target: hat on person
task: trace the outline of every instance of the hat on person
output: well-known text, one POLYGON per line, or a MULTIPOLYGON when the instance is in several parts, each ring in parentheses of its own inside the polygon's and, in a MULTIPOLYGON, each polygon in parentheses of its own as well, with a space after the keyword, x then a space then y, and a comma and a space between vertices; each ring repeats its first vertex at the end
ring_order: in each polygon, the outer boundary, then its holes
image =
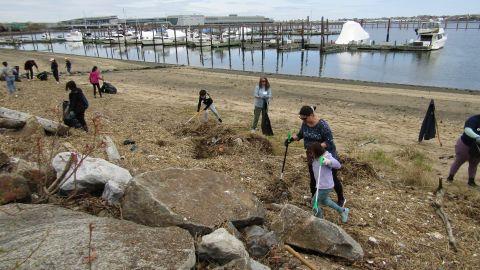
POLYGON ((65 60, 68 60, 67 56, 66 58, 65 56, 65 60))
POLYGON ((54 58, 50 58, 49 62, 50 61, 51 62, 55 60, 54 58))

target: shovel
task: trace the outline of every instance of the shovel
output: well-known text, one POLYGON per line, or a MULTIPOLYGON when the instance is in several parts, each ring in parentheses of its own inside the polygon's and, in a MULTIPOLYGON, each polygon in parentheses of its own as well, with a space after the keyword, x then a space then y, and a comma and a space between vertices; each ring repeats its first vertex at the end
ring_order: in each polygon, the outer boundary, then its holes
MULTIPOLYGON (((317 192, 315 194, 315 198, 313 200, 313 205, 312 207, 316 214, 318 213, 319 206, 318 205, 318 189, 317 187, 317 192)), ((322 155, 319 160, 320 165, 319 168, 318 176, 320 179, 321 169, 325 161, 325 159, 322 155)))
MULTIPOLYGON (((288 144, 287 143, 285 151, 284 156, 282 167, 280 178, 281 181, 283 181, 283 177, 284 171, 286 160, 288 148, 288 144)), ((289 142, 291 138, 291 133, 289 130, 287 138, 288 138, 289 142)))
POLYGON ((189 119, 188 120, 188 121, 184 123, 184 125, 188 124, 188 123, 199 115, 202 111, 200 111, 196 113, 189 119))

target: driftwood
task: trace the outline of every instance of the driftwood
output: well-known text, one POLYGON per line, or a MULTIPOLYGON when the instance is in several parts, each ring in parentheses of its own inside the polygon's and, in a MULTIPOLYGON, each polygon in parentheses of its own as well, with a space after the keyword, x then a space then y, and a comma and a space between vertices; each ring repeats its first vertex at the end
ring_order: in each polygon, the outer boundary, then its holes
POLYGON ((104 136, 103 142, 105 143, 106 151, 109 161, 113 162, 117 162, 121 160, 120 154, 119 153, 112 139, 108 136, 104 136))
POLYGON ((296 257, 298 259, 306 266, 310 269, 313 270, 318 270, 318 268, 316 267, 308 261, 306 260, 298 253, 292 248, 288 245, 284 245, 285 249, 290 253, 296 257))
POLYGON ((13 129, 17 130, 23 128, 27 122, 18 120, 13 119, 5 118, 0 117, 0 128, 13 129))
POLYGON ((435 192, 435 197, 433 202, 432 205, 435 210, 435 211, 441 218, 445 226, 448 236, 449 243, 452 247, 455 252, 458 252, 457 243, 453 234, 452 228, 447 216, 444 211, 443 208, 443 199, 445 192, 442 186, 442 178, 440 178, 439 181, 439 185, 436 191, 435 192))
MULTIPOLYGON (((35 117, 38 122, 44 129, 46 131, 50 133, 59 135, 60 136, 64 136, 68 134, 69 127, 61 123, 56 122, 51 120, 35 116, 35 117)), ((29 114, 23 112, 17 111, 2 107, 0 107, 0 117, 25 123, 30 116, 29 114)))

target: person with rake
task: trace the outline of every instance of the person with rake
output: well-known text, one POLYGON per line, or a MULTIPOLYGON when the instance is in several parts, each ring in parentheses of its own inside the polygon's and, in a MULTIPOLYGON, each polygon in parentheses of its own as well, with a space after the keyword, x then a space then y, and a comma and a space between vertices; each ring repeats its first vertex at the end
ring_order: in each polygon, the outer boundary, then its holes
POLYGON ((214 115, 215 115, 219 122, 222 123, 222 120, 214 104, 213 105, 213 100, 207 92, 206 90, 202 89, 199 93, 199 99, 197 109, 197 113, 200 113, 201 104, 203 103, 205 106, 204 110, 203 108, 204 114, 204 122, 208 122, 208 109, 210 109, 214 115))
MULTIPOLYGON (((338 158, 332 132, 328 124, 325 120, 318 117, 315 113, 315 107, 306 105, 300 108, 299 117, 302 121, 302 124, 297 134, 285 140, 285 146, 294 141, 304 140, 304 147, 306 150, 307 161, 309 170, 310 180, 310 190, 313 197, 316 191, 315 185, 316 181, 314 177, 314 173, 312 167, 312 155, 309 150, 312 143, 317 142, 321 143, 324 148, 331 153, 333 157, 338 158)), ((334 189, 337 195, 338 200, 337 203, 340 207, 344 207, 346 202, 343 190, 343 186, 339 178, 337 169, 332 170, 333 175, 334 189)))
POLYGON ((332 169, 339 169, 341 166, 340 162, 336 159, 322 146, 320 142, 315 142, 310 145, 309 150, 313 157, 312 165, 315 179, 316 181, 316 191, 312 199, 312 203, 314 215, 319 218, 323 218, 323 214, 320 205, 325 205, 330 207, 335 210, 341 215, 341 219, 344 224, 348 221, 349 209, 340 206, 329 198, 329 194, 331 193, 334 186, 332 169))

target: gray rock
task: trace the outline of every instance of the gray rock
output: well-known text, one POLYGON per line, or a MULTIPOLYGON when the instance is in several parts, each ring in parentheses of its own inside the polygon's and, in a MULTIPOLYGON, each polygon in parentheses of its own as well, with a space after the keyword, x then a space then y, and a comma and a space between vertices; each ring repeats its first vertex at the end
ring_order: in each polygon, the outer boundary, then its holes
POLYGON ((5 204, 12 202, 29 202, 31 198, 31 191, 28 184, 27 180, 23 176, 16 174, 0 174, 0 205, 5 204))
POLYGON ((144 173, 136 176, 127 188, 122 203, 123 214, 126 219, 150 226, 166 226, 177 225, 190 231, 192 235, 204 235, 212 232, 215 227, 220 225, 227 221, 231 221, 235 227, 240 228, 254 224, 263 224, 265 212, 260 201, 250 193, 240 186, 238 182, 231 179, 223 174, 203 169, 166 169, 162 170, 144 173))
MULTIPOLYGON (((78 168, 76 172, 76 186, 79 191, 86 191, 99 192, 103 191, 105 184, 109 181, 113 181, 117 183, 119 187, 124 188, 132 178, 131 174, 127 170, 100 158, 95 158, 87 157, 78 168)), ((56 155, 52 161, 52 165, 57 173, 57 178, 61 175, 70 157, 71 152, 63 152, 56 155)), ((67 178, 69 176, 61 187, 61 192, 72 192, 75 188, 74 175, 70 173, 73 171, 73 165, 67 174, 67 178)), ((78 158, 80 161, 81 157, 79 154, 78 158)))
POLYGON ((123 189, 117 182, 113 181, 108 181, 105 185, 102 197, 105 200, 111 205, 119 203, 124 194, 124 190, 123 189))
POLYGON ((8 164, 10 159, 9 160, 8 154, 7 156, 4 152, 0 151, 0 168, 3 167, 3 166, 8 164))
POLYGON ((9 162, 7 166, 9 171, 13 174, 23 175, 28 182, 29 187, 32 192, 38 192, 38 188, 44 185, 45 181, 50 184, 50 180, 54 177, 54 171, 50 167, 46 166, 40 169, 36 162, 31 162, 21 159, 12 157, 9 162))
POLYGON ((234 226, 232 222, 228 221, 225 225, 225 229, 231 234, 235 236, 236 238, 240 240, 242 239, 242 235, 238 229, 234 226))
POLYGON ((283 239, 285 243, 305 249, 327 254, 344 258, 350 260, 359 260, 363 258, 363 249, 350 235, 337 225, 326 220, 317 218, 310 213, 290 204, 286 204, 281 211, 279 215, 272 223, 271 228, 283 239))
POLYGON ((270 270, 270 267, 264 265, 252 259, 250 259, 250 263, 249 265, 251 270, 270 270))
POLYGON ((269 232, 265 230, 259 226, 256 225, 245 228, 244 230, 247 248, 250 255, 254 257, 264 257, 270 250, 274 246, 278 244, 277 238, 274 232, 269 232))
POLYGON ((214 268, 214 270, 235 270, 239 269, 246 270, 270 270, 270 268, 250 258, 251 259, 237 259, 232 261, 225 265, 214 268))
POLYGON ((221 228, 216 230, 210 234, 203 236, 201 242, 198 246, 197 252, 200 260, 213 261, 221 265, 226 264, 233 260, 240 259, 244 260, 248 263, 249 256, 242 242, 232 235, 228 233, 227 229, 221 228))
POLYGON ((136 224, 132 222, 106 218, 101 218, 51 205, 36 205, 11 204, 0 207, 0 223, 3 227, 0 231, 0 242, 1 252, 0 269, 27 269, 31 270, 42 269, 89 269, 87 262, 89 251, 93 249, 92 269, 192 269, 196 261, 193 239, 187 231, 176 227, 164 228, 152 228, 136 224), (89 223, 94 225, 92 232, 91 245, 89 245, 89 223), (18 268, 13 267, 21 262, 27 258, 26 262, 18 268))

